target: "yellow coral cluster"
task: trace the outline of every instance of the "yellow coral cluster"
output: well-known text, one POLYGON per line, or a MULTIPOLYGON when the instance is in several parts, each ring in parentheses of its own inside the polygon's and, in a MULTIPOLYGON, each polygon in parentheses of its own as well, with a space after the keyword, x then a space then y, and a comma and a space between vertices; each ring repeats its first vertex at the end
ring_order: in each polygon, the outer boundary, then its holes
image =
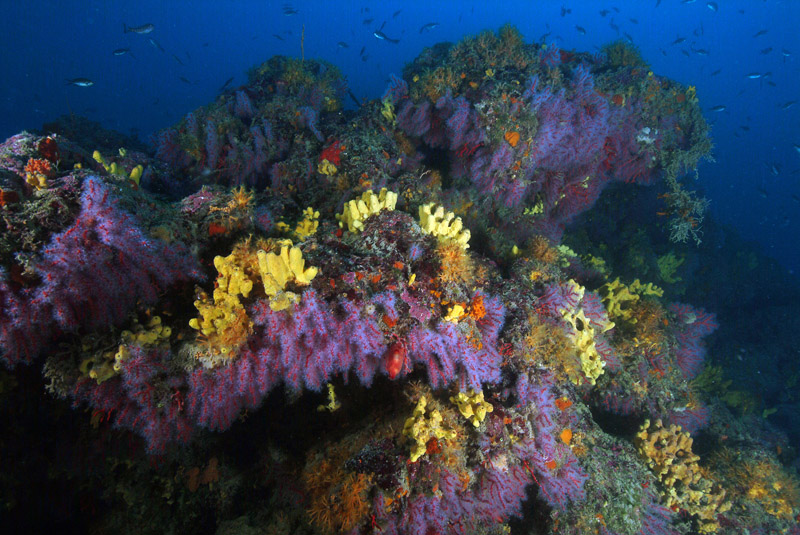
POLYGON ((411 417, 406 420, 404 427, 403 434, 411 438, 414 442, 411 451, 410 461, 415 462, 426 453, 428 442, 432 439, 439 439, 449 440, 454 439, 457 435, 456 431, 442 427, 442 417, 439 410, 433 410, 426 416, 426 408, 427 402, 425 396, 422 396, 416 406, 411 417))
POLYGON ((239 296, 247 298, 253 287, 253 283, 236 261, 236 255, 232 254, 226 257, 216 256, 213 262, 219 273, 216 287, 213 293, 213 299, 209 299, 208 295, 201 291, 198 292, 198 298, 194 303, 200 314, 200 318, 192 318, 189 323, 191 327, 201 332, 206 338, 213 353, 228 356, 243 343, 252 331, 252 325, 240 300, 239 296))
POLYGON ((302 214, 303 218, 298 222, 294 231, 295 237, 300 241, 305 241, 310 236, 317 232, 319 225, 319 219, 320 215, 319 211, 315 211, 312 207, 307 207, 302 214))
POLYGON ((378 213, 382 210, 394 210, 397 202, 397 193, 389 191, 385 188, 382 188, 377 196, 371 190, 365 191, 360 198, 348 201, 344 206, 343 213, 335 215, 342 229, 346 227, 349 231, 354 233, 363 231, 363 222, 369 217, 378 213))
MULTIPOLYGON (((605 363, 597 351, 595 340, 595 331, 580 305, 576 305, 573 309, 563 308, 559 310, 563 318, 572 328, 568 334, 575 347, 581 363, 581 368, 588 382, 594 386, 598 377, 604 373, 605 363)), ((575 293, 578 297, 577 301, 581 302, 586 289, 571 279, 567 284, 572 286, 570 293, 575 293)), ((602 327, 602 333, 610 330, 615 324, 608 320, 602 327)), ((573 377, 574 384, 580 384, 581 377, 573 377)))
POLYGON ((258 268, 263 282, 266 295, 271 298, 270 306, 274 311, 282 310, 299 301, 299 296, 293 292, 285 290, 287 283, 291 282, 297 285, 306 286, 314 279, 318 272, 316 267, 305 267, 305 261, 299 248, 282 245, 280 254, 270 253, 260 249, 257 253, 258 268))
POLYGON ((637 319, 632 314, 631 309, 634 304, 639 301, 641 296, 652 296, 663 297, 663 289, 656 286, 651 283, 643 284, 637 278, 629 285, 622 284, 618 277, 612 282, 604 284, 598 291, 610 317, 617 321, 621 320, 630 323, 636 323, 637 319))
POLYGON ((485 418, 487 413, 493 412, 493 406, 484 400, 483 390, 476 392, 471 388, 468 393, 460 392, 455 396, 450 397, 450 401, 456 405, 459 411, 465 418, 471 422, 474 427, 478 428, 485 418))
POLYGON ((662 484, 662 493, 666 507, 684 509, 697 519, 699 533, 715 533, 719 527, 715 516, 730 509, 730 503, 725 501, 725 491, 708 478, 704 477, 699 464, 699 457, 692 452, 692 439, 688 432, 683 432, 680 426, 671 425, 666 429, 660 420, 652 424, 646 419, 634 441, 638 451, 662 484))
MULTIPOLYGON (((98 150, 95 150, 92 155, 94 160, 100 164, 108 173, 120 176, 125 176, 125 170, 115 162, 109 164, 98 150)), ((143 165, 138 165, 133 168, 128 176, 128 178, 138 186, 143 172, 143 165)), ((124 149, 120 149, 120 156, 124 157, 126 153, 124 149)))
POLYGON ((434 203, 427 203, 419 207, 420 228, 427 234, 431 234, 444 241, 451 241, 458 244, 465 249, 469 247, 468 243, 471 236, 469 229, 464 229, 461 217, 456 217, 453 212, 447 211, 441 206, 434 203))
POLYGON ((171 333, 171 327, 162 324, 160 316, 153 316, 145 326, 134 320, 130 330, 126 330, 121 333, 121 343, 116 352, 112 351, 99 352, 82 361, 79 369, 83 375, 95 380, 100 384, 120 373, 122 369, 124 361, 130 357, 130 346, 135 345, 146 347, 152 347, 167 344, 171 333))

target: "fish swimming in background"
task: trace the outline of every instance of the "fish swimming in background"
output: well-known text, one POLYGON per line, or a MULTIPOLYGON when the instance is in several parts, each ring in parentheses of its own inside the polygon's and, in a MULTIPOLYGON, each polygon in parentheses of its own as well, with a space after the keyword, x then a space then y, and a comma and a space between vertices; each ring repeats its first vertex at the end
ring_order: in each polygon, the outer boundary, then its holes
POLYGON ((173 54, 172 55, 172 56, 179 64, 183 66, 185 65, 183 62, 177 55, 173 54))
POLYGON ((567 8, 563 6, 561 8, 561 17, 563 17, 572 12, 570 8, 567 8))
POLYGON ((582 35, 586 35, 587 32, 586 32, 585 28, 582 27, 578 25, 576 25, 575 28, 578 33, 582 35))
POLYGON ((284 16, 290 16, 295 15, 299 13, 299 11, 292 6, 292 5, 288 3, 283 5, 282 10, 284 16))
POLYGON ((337 44, 338 48, 342 48, 345 49, 349 48, 349 46, 346 42, 342 41, 339 41, 337 44))
POLYGON ((234 79, 234 77, 231 77, 225 81, 218 91, 220 93, 227 89, 228 87, 234 79))
POLYGON ((800 154, 800 144, 795 143, 795 144, 792 145, 795 150, 800 154))
POLYGON ((395 11, 392 16, 392 18, 397 18, 395 17, 399 16, 402 11, 402 9, 395 11))
POLYGON ((709 53, 710 52, 706 49, 701 49, 703 48, 697 49, 692 48, 691 50, 696 54, 704 56, 707 56, 709 53))
POLYGON ((440 25, 438 22, 431 22, 422 26, 419 31, 420 34, 427 31, 430 31, 436 28, 440 25))
POLYGON ((380 30, 377 30, 373 32, 374 37, 380 40, 384 40, 391 43, 396 44, 400 42, 400 40, 398 39, 393 39, 387 36, 380 30))
POLYGON ((606 9, 604 9, 599 12, 599 13, 601 17, 605 17, 606 15, 610 13, 610 11, 606 9))
POLYGON ((163 53, 165 53, 165 49, 154 39, 152 38, 147 39, 149 40, 150 44, 159 50, 163 53))
POLYGON ((274 35, 272 36, 281 41, 284 41, 284 38, 278 34, 272 34, 274 35))
POLYGON ((670 44, 673 45, 677 45, 682 43, 686 41, 686 38, 684 37, 679 36, 670 44))
POLYGON ((760 49, 760 54, 763 55, 769 54, 773 49, 772 47, 768 47, 761 50, 760 49))
POLYGON ((66 80, 66 85, 72 85, 80 87, 90 87, 94 85, 93 81, 87 78, 75 78, 73 79, 66 80))
POLYGON ((184 76, 180 76, 179 79, 184 83, 191 85, 193 83, 185 77, 184 76))
POLYGON ((362 23, 363 25, 367 25, 371 24, 374 20, 374 18, 365 18, 367 19, 363 19, 362 23))
POLYGON ((766 29, 762 29, 757 32, 757 33, 753 35, 753 38, 756 38, 760 36, 764 35, 769 31, 766 29))
POLYGON ((629 21, 634 24, 639 24, 639 23, 638 19, 634 18, 629 18, 629 21))
POLYGON ((754 72, 747 74, 747 78, 750 79, 758 79, 762 77, 762 74, 757 72, 754 72))
POLYGON ((717 12, 718 10, 718 6, 716 2, 707 2, 706 6, 709 9, 713 12, 717 12))
POLYGON ((780 109, 785 110, 789 109, 797 103, 797 100, 790 100, 781 105, 780 104, 780 109))
POLYGON ((717 105, 710 108, 709 107, 709 111, 714 112, 721 112, 726 110, 728 108, 724 105, 717 105))
POLYGON ((709 75, 711 76, 715 76, 721 73, 723 71, 720 69, 718 69, 714 71, 709 75))
POLYGON ((127 26, 123 22, 124 33, 135 33, 143 35, 151 33, 155 28, 154 24, 150 23, 145 24, 140 26, 132 27, 127 26))
POLYGON ((135 58, 135 57, 130 50, 131 49, 125 48, 120 48, 115 50, 111 53, 115 56, 122 56, 127 54, 128 55, 135 58))

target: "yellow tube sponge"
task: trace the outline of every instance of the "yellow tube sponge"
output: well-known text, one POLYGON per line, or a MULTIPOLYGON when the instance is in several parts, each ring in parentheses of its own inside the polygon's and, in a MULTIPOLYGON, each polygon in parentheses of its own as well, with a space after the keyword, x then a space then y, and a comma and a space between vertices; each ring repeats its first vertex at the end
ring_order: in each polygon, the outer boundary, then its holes
POLYGON ((300 298, 294 293, 285 291, 286 284, 290 281, 298 285, 306 286, 314 279, 318 272, 316 267, 305 268, 305 262, 302 256, 302 251, 297 247, 291 247, 283 245, 280 254, 270 253, 260 250, 257 253, 258 266, 266 294, 271 298, 270 306, 274 310, 283 310, 300 298))
POLYGON ((670 508, 682 508, 695 517, 700 533, 715 533, 719 527, 715 516, 730 509, 730 503, 724 501, 725 491, 704 475, 699 464, 699 457, 692 452, 693 438, 679 426, 671 425, 666 429, 660 420, 652 424, 646 419, 635 438, 634 442, 640 455, 645 459, 650 469, 660 481, 663 500, 665 505, 670 508))
POLYGON ((397 202, 397 194, 382 188, 377 196, 370 190, 363 193, 361 197, 347 202, 344 206, 343 213, 335 215, 342 229, 346 227, 349 231, 354 233, 363 231, 363 222, 369 217, 380 212, 382 210, 394 210, 397 202))
POLYGON ((303 241, 318 231, 320 213, 312 208, 307 206, 303 213, 303 219, 298 222, 294 231, 294 234, 298 240, 303 241))
POLYGON ((427 450, 427 444, 432 438, 448 440, 452 439, 456 437, 456 431, 442 427, 442 416, 438 410, 434 410, 426 416, 426 408, 427 402, 425 396, 422 396, 417 404, 411 417, 406 420, 404 427, 403 434, 411 438, 415 443, 411 448, 410 462, 416 462, 427 450))
MULTIPOLYGON (((575 346, 577 355, 581 363, 581 368, 589 383, 594 385, 598 377, 604 373, 605 361, 603 361, 596 348, 595 337, 595 330, 591 323, 586 317, 581 305, 577 304, 572 308, 559 308, 562 318, 572 327, 567 334, 575 346)), ((577 296, 576 302, 580 304, 586 289, 571 279, 567 283, 571 288, 570 292, 577 296)), ((602 327, 602 332, 606 332, 615 326, 613 322, 607 321, 602 327)), ((578 375, 571 378, 575 384, 580 384, 581 379, 578 375)))
POLYGON ((444 207, 430 202, 419 207, 420 226, 425 234, 431 234, 445 240, 451 240, 457 243, 465 249, 469 247, 468 243, 471 236, 469 229, 463 228, 463 224, 460 217, 456 217, 454 213, 449 211, 445 211, 444 207))
POLYGON ((620 282, 620 278, 616 278, 613 282, 607 283, 598 289, 609 316, 617 320, 623 320, 632 324, 638 321, 631 313, 631 307, 639 300, 641 296, 650 296, 663 297, 663 290, 652 283, 643 284, 636 278, 630 285, 626 285, 620 282))
POLYGON ((473 389, 470 389, 468 394, 460 392, 455 396, 450 397, 450 401, 457 405, 459 412, 467 419, 471 422, 474 427, 478 428, 485 418, 487 413, 493 412, 493 406, 484 400, 484 395, 482 391, 475 392, 473 389))

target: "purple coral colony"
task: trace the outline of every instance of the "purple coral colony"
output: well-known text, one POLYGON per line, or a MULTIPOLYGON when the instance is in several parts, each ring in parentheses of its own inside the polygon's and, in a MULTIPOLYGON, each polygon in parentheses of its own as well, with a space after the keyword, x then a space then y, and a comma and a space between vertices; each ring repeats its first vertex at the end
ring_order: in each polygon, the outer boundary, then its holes
MULTIPOLYGON (((797 484, 767 450, 756 459, 706 455, 692 440, 705 432, 709 449, 737 431, 720 429, 697 381, 704 376, 704 338, 716 329, 715 314, 685 303, 668 303, 654 280, 621 280, 602 258, 563 245, 564 227, 595 204, 605 187, 657 186, 663 192, 665 230, 673 241, 699 241, 705 200, 684 189, 681 180, 712 148, 694 90, 653 73, 632 46, 619 41, 592 55, 524 41, 512 26, 426 50, 390 83, 382 100, 364 103, 356 112, 341 111, 346 85, 334 65, 277 56, 250 71, 247 85, 228 91, 156 136, 154 155, 112 144, 83 146, 67 135, 18 134, 0 146, 0 253, 0 355, 8 368, 1 383, 5 404, 13 403, 13 376, 42 372, 51 403, 74 428, 53 454, 59 470, 80 474, 91 491, 75 491, 100 532, 318 533, 438 535, 479 533, 662 534, 697 533, 796 533, 797 484)), ((7 480, 2 487, 20 492, 24 482, 7 480)))

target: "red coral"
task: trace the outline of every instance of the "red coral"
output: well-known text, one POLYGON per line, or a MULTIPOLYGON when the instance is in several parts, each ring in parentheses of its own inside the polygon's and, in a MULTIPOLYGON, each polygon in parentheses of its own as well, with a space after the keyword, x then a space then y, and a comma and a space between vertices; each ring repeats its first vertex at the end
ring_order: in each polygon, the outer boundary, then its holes
POLYGON ((327 160, 334 165, 338 167, 340 164, 340 156, 345 147, 337 140, 323 150, 320 155, 319 161, 327 160))

